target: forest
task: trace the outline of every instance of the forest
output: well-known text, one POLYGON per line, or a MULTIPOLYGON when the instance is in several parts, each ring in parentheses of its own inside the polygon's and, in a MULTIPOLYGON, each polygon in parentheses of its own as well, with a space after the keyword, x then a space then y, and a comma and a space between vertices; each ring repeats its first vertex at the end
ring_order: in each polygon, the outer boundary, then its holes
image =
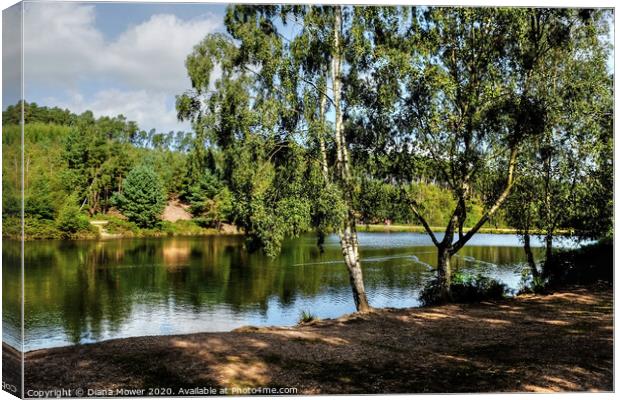
POLYGON ((437 248, 437 283, 426 294, 448 300, 457 281, 449 261, 479 231, 486 227, 512 228, 521 236, 534 283, 547 279, 554 264, 553 237, 560 233, 580 239, 610 239, 613 234, 613 77, 606 64, 612 50, 608 37, 610 11, 584 9, 353 7, 278 5, 253 6, 229 5, 225 19, 226 32, 208 34, 187 57, 188 89, 175 97, 179 120, 191 122, 192 132, 149 132, 123 116, 98 116, 24 102, 3 110, 3 235, 21 237, 20 120, 24 119, 23 165, 24 236, 29 239, 72 239, 98 236, 90 221, 104 219, 112 229, 137 235, 209 234, 229 223, 245 235, 247 248, 275 257, 286 238, 315 231, 319 247, 327 234, 337 232, 358 312, 372 308, 365 293, 357 232, 367 224, 400 224, 421 226, 437 248), (171 199, 187 205, 193 219, 174 223, 161 220, 162 210, 171 199), (545 259, 539 264, 533 257, 529 242, 534 235, 545 238, 545 259))

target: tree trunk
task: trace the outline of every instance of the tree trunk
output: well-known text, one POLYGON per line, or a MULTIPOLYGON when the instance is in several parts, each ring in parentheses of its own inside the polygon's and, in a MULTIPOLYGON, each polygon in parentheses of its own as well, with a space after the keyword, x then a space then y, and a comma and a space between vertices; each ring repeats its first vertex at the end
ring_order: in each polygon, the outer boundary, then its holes
POLYGON ((451 277, 452 279, 450 260, 451 256, 450 252, 448 248, 444 246, 440 246, 438 249, 438 261, 437 259, 438 276, 442 291, 441 296, 444 301, 450 301, 450 287, 452 282, 451 277))
POLYGON ((552 205, 551 182, 552 178, 551 169, 552 169, 551 138, 552 130, 545 137, 545 142, 544 142, 546 150, 544 163, 545 169, 545 187, 544 191, 545 195, 544 203, 545 209, 545 226, 546 230, 545 243, 545 261, 544 266, 545 274, 549 277, 549 271, 552 255, 552 241, 553 237, 552 216, 552 205))
POLYGON ((527 230, 524 234, 524 250, 526 254, 528 264, 530 268, 533 277, 538 277, 539 275, 532 251, 530 243, 530 236, 528 231, 527 230))
POLYGON ((327 154, 325 143, 325 113, 327 98, 325 93, 321 93, 320 96, 320 111, 319 111, 321 127, 318 136, 319 145, 320 149, 321 157, 321 167, 324 178, 327 181, 329 177, 328 173, 327 154))
POLYGON ((551 272, 551 266, 553 255, 553 230, 547 230, 547 234, 545 236, 545 258, 544 271, 546 276, 549 276, 551 272))
POLYGON ((336 6, 334 16, 334 37, 332 58, 331 63, 333 100, 335 112, 335 127, 334 131, 337 155, 336 170, 339 181, 349 208, 346 219, 339 233, 342 252, 348 271, 355 304, 358 312, 367 312, 371 311, 366 295, 364 285, 358 246, 358 239, 355 224, 355 217, 351 208, 353 196, 346 141, 343 131, 343 120, 341 106, 341 79, 340 72, 341 66, 340 33, 342 26, 342 11, 341 6, 336 6))
POLYGON ((369 312, 371 309, 368 302, 365 291, 357 241, 357 236, 354 225, 352 225, 347 222, 345 229, 340 232, 340 242, 343 255, 348 271, 355 304, 357 311, 362 313, 369 312))

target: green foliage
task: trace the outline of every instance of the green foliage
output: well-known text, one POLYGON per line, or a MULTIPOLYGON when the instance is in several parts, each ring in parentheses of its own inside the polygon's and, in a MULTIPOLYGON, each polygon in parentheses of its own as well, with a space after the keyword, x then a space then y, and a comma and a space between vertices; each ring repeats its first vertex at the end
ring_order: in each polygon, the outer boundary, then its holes
POLYGON ((88 219, 80 210, 79 206, 77 205, 75 196, 69 196, 59 211, 56 220, 56 225, 65 235, 69 236, 83 230, 89 230, 90 225, 88 219))
MULTIPOLYGON (((24 212, 26 216, 34 218, 53 220, 65 197, 63 180, 59 173, 62 169, 62 162, 59 158, 61 150, 57 143, 68 133, 67 127, 37 123, 25 125, 24 138, 24 164, 23 168, 24 176, 24 212)), ((3 126, 3 194, 4 214, 19 215, 21 211, 21 148, 20 143, 21 131, 17 125, 3 126)))
POLYGON ((21 213, 21 206, 20 195, 16 187, 12 182, 8 182, 3 179, 2 184, 2 215, 3 219, 13 217, 19 216, 21 213))
POLYGON ((69 110, 56 107, 51 108, 38 106, 35 102, 31 103, 20 101, 14 105, 9 105, 2 114, 3 125, 17 125, 21 123, 22 113, 22 104, 24 120, 26 124, 37 123, 59 125, 69 125, 77 120, 77 115, 73 114, 69 110))
POLYGON ((529 268, 524 268, 522 271, 520 286, 518 293, 519 294, 533 293, 538 294, 544 294, 548 293, 548 279, 540 275, 533 275, 529 268))
POLYGON ((342 225, 348 211, 348 208, 344 200, 340 188, 333 184, 328 184, 321 188, 317 188, 318 193, 311 204, 312 223, 319 235, 319 245, 322 245, 325 233, 333 231, 342 225))
MULTIPOLYGON (((452 280, 449 291, 450 301, 457 303, 468 303, 485 301, 490 300, 500 300, 504 298, 507 290, 505 285, 494 279, 486 277, 482 275, 467 275, 455 273, 452 280)), ((436 277, 426 283, 419 296, 420 300, 424 306, 443 304, 446 300, 442 295, 442 284, 436 277)))
MULTIPOLYGON (((569 228, 579 237, 596 238, 612 234, 612 186, 610 168, 612 141, 612 131, 608 116, 613 108, 611 79, 604 61, 609 50, 604 42, 597 37, 606 33, 607 23, 600 12, 587 12, 582 15, 566 10, 564 17, 571 20, 570 38, 565 31, 561 47, 549 47, 550 55, 539 60, 541 68, 534 70, 531 76, 532 87, 545 106, 545 123, 540 135, 532 138, 523 149, 518 171, 519 177, 507 206, 507 216, 511 226, 515 227, 524 235, 534 230, 542 231, 550 237, 559 229, 569 228)), ((553 242, 547 241, 547 257, 551 257, 553 242)))
POLYGON ((110 206, 113 193, 119 190, 122 180, 132 166, 130 138, 138 128, 133 122, 127 122, 123 116, 113 118, 103 117, 95 120, 91 113, 87 112, 79 116, 64 140, 63 158, 66 163, 67 168, 64 174, 66 190, 77 190, 78 199, 85 200, 88 210, 91 215, 97 212, 107 211, 110 206))
MULTIPOLYGON (((406 197, 411 200, 415 201, 420 211, 430 226, 446 226, 450 219, 457 203, 453 195, 451 190, 432 183, 413 183, 405 188, 406 197)), ((484 209, 483 203, 478 197, 478 195, 472 195, 466 205, 466 217, 463 225, 466 227, 472 227, 482 216, 484 209)), ((406 215, 410 215, 409 211, 406 215)), ((401 206, 406 208, 406 205, 401 206)))
POLYGON ((42 219, 54 219, 55 210, 53 198, 55 193, 50 190, 50 186, 48 182, 42 180, 38 180, 38 183, 34 185, 29 194, 24 198, 24 213, 30 217, 42 219))
POLYGON ((109 222, 105 226, 106 231, 111 234, 120 234, 124 236, 140 236, 140 228, 133 222, 114 217, 102 215, 96 215, 95 218, 99 220, 105 220, 109 222))
POLYGON ((189 189, 188 199, 190 203, 190 211, 200 225, 206 227, 217 227, 224 221, 230 221, 232 217, 233 205, 233 199, 230 190, 214 174, 207 170, 198 182, 189 189))
POLYGON ((55 221, 53 220, 41 219, 29 217, 24 219, 24 237, 27 239, 61 239, 67 237, 64 233, 58 229, 55 221))
POLYGON ((403 222, 403 216, 409 215, 401 201, 399 189, 393 185, 376 180, 363 180, 359 191, 357 208, 361 215, 361 219, 367 223, 382 223, 387 220, 403 222))
POLYGON ((318 319, 315 315, 308 311, 304 310, 303 310, 300 315, 298 322, 298 324, 304 324, 312 322, 318 320, 318 319))
POLYGON ((123 214, 131 221, 136 223, 139 227, 148 228, 154 227, 159 221, 163 210, 165 206, 166 198, 163 185, 160 178, 151 167, 142 165, 134 168, 130 171, 123 183, 123 190, 115 199, 116 203, 123 214))

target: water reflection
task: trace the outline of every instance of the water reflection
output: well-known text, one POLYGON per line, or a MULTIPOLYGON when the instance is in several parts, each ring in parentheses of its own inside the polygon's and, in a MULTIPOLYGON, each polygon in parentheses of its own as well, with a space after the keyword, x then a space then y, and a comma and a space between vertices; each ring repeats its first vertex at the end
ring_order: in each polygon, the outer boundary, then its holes
MULTIPOLYGON (((69 242, 26 242, 25 273, 25 350, 133 336, 229 330, 244 325, 290 325, 295 323, 302 310, 309 310, 323 319, 354 311, 347 275, 342 263, 337 237, 327 238, 324 254, 320 252, 312 235, 289 240, 278 258, 270 259, 259 253, 248 253, 243 248, 243 239, 234 235, 196 238, 135 239, 130 240, 69 242)), ((433 275, 436 253, 425 235, 417 234, 374 233, 360 235, 366 286, 372 305, 379 307, 404 307, 417 305, 418 292, 425 281, 433 275)), ((470 246, 464 247, 452 263, 458 268, 473 272, 481 272, 499 278, 513 288, 518 285, 524 255, 517 238, 511 235, 478 235, 470 246)), ((3 324, 16 326, 15 317, 19 318, 18 286, 12 285, 19 277, 19 242, 5 242, 3 249, 3 286, 5 309, 3 324)))

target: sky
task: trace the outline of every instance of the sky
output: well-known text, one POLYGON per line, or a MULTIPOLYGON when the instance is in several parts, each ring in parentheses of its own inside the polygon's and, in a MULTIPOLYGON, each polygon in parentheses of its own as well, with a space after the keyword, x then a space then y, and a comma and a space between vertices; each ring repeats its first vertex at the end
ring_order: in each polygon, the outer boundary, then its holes
MULTIPOLYGON (((25 4, 24 29, 24 91, 26 100, 41 105, 67 108, 76 113, 91 110, 98 116, 114 116, 121 114, 138 123, 141 129, 148 130, 153 128, 160 132, 191 130, 189 123, 176 120, 175 95, 181 94, 191 86, 184 64, 185 59, 192 49, 206 34, 224 30, 223 20, 226 4, 131 3, 29 2, 25 4)), ((3 79, 5 83, 3 92, 3 107, 16 103, 19 97, 19 86, 5 84, 19 81, 19 39, 8 9, 3 20, 3 79)), ((613 55, 608 62, 608 67, 613 70, 613 55)))
POLYGON ((175 96, 192 87, 184 66, 185 59, 195 45, 209 33, 224 30, 223 21, 225 5, 216 4, 44 3, 25 3, 24 24, 24 90, 26 100, 40 105, 57 106, 79 113, 91 109, 97 116, 122 114, 138 123, 141 129, 165 132, 191 129, 189 124, 176 121, 175 96))

